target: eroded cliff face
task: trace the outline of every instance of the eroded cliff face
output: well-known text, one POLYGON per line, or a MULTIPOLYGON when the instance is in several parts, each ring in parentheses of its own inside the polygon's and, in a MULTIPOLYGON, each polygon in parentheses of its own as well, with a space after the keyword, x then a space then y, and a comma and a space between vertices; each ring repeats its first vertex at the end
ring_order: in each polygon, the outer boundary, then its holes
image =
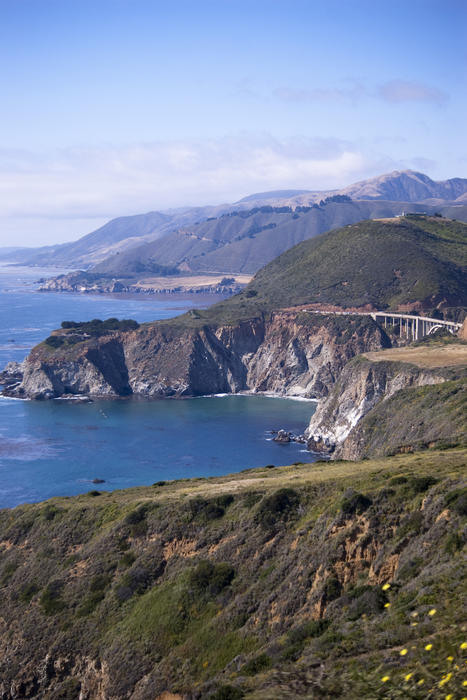
POLYGON ((114 332, 55 350, 43 344, 34 348, 24 364, 22 381, 10 389, 10 395, 33 398, 52 398, 65 395, 122 396, 132 394, 150 397, 185 396, 242 391, 264 392, 318 398, 326 396, 345 365, 356 354, 389 346, 389 341, 384 331, 369 317, 336 317, 298 312, 284 311, 273 313, 267 318, 258 318, 231 325, 190 328, 165 323, 148 325, 131 332, 114 332))
POLYGON ((387 400, 404 388, 437 384, 447 381, 441 370, 424 370, 412 365, 386 361, 372 362, 360 356, 347 364, 327 399, 321 403, 312 418, 306 432, 309 449, 326 453, 333 453, 334 458, 356 459, 361 456, 360 452, 364 449, 364 444, 361 440, 358 448, 352 440, 352 432, 359 423, 379 402, 387 400), (354 448, 349 448, 351 441, 354 448))

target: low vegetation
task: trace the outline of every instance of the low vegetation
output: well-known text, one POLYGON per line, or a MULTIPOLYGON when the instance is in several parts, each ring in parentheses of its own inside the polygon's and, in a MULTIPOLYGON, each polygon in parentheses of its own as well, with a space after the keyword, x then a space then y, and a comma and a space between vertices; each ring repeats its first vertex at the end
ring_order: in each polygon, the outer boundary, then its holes
POLYGON ((10 687, 24 688, 17 697, 46 698, 157 698, 167 691, 193 700, 361 697, 370 698, 464 698, 467 621, 462 609, 465 575, 463 554, 467 512, 466 449, 449 449, 357 462, 319 462, 272 469, 266 467, 220 478, 157 482, 154 486, 111 492, 103 491, 0 511, 0 690, 7 698, 10 687))
POLYGON ((50 347, 55 349, 60 347, 72 345, 92 337, 99 337, 113 331, 129 331, 139 329, 139 324, 136 320, 128 319, 120 320, 114 317, 105 320, 97 319, 85 322, 63 321, 61 327, 66 333, 55 334, 48 337, 44 342, 50 347))

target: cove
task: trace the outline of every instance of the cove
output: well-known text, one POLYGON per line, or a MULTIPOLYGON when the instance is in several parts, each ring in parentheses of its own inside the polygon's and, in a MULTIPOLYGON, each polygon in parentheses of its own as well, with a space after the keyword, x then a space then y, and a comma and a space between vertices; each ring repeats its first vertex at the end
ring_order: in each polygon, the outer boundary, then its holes
POLYGON ((271 440, 270 429, 286 428, 297 434, 303 432, 315 408, 316 403, 263 396, 228 395, 223 397, 142 401, 136 400, 109 400, 83 404, 58 400, 43 402, 0 399, 0 507, 11 507, 24 502, 36 502, 55 496, 68 496, 86 492, 93 489, 108 490, 151 484, 157 481, 183 478, 217 476, 239 471, 243 469, 271 464, 278 466, 300 461, 310 462, 319 457, 308 452, 299 443, 277 444, 271 440), (106 480, 97 486, 91 482, 95 478, 106 480))
MULTIPOLYGON (((290 464, 296 461, 312 461, 317 458, 296 443, 280 445, 271 441, 270 430, 284 428, 297 434, 303 433, 315 408, 315 403, 262 396, 229 395, 224 397, 139 401, 135 399, 96 401, 87 405, 64 401, 34 402, 0 398, 0 507, 10 507, 27 502, 35 502, 55 496, 69 496, 94 489, 109 490, 149 484, 162 480, 221 475, 257 466, 290 464), (92 483, 93 478, 105 479, 98 487, 92 483)), ((218 296, 135 298, 35 292, 37 278, 58 273, 50 270, 5 267, 0 269, 0 368, 11 360, 22 361, 33 345, 41 341, 64 320, 86 320, 111 317, 133 318, 140 322, 174 316, 194 306, 202 307, 219 300, 218 296)))

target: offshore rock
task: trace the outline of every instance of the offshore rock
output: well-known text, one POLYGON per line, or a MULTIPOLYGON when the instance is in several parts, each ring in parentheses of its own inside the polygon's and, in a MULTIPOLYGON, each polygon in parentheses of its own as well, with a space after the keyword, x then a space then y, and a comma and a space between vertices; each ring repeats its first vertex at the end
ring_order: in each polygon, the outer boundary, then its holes
POLYGON ((277 433, 275 437, 274 436, 273 441, 280 443, 290 443, 291 439, 291 434, 285 430, 284 429, 280 429, 277 433))

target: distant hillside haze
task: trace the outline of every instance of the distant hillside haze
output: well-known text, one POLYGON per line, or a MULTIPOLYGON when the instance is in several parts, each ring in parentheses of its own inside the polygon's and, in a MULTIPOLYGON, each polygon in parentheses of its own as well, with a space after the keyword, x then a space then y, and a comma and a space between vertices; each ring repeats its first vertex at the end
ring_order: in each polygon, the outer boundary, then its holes
POLYGON ((252 194, 235 203, 215 206, 189 207, 116 218, 75 242, 33 249, 0 249, 0 259, 28 265, 65 267, 87 269, 115 277, 129 275, 137 270, 151 272, 162 266, 179 266, 183 272, 238 272, 253 273, 269 261, 295 244, 328 230, 365 219, 390 217, 409 212, 434 212, 467 221, 467 179, 455 178, 437 183, 422 173, 408 170, 394 172, 353 184, 340 190, 314 191, 288 189, 252 194), (347 195, 353 202, 329 202, 318 208, 320 203, 336 195, 347 195), (272 207, 275 211, 269 211, 264 207, 272 207), (299 209, 314 207, 308 211, 299 209))
MULTIPOLYGON (((233 212, 220 218, 180 229, 157 240, 114 255, 92 268, 93 272, 115 277, 128 275, 133 269, 150 272, 155 264, 171 267, 175 266, 186 272, 254 273, 276 257, 296 244, 330 230, 363 220, 393 217, 405 212, 432 212, 444 209, 437 206, 406 202, 388 202, 380 200, 361 200, 348 202, 330 202, 320 207, 303 207, 304 211, 295 210, 281 211, 285 207, 278 207, 269 213, 264 205, 259 211, 233 212)), ((458 213, 458 218, 463 219, 467 211, 458 213)))

